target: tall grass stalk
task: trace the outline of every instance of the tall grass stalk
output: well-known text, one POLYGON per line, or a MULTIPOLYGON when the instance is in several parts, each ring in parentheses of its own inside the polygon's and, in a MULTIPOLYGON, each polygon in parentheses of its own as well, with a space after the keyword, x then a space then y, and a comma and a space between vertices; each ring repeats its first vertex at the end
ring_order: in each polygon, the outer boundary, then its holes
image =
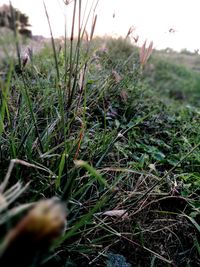
MULTIPOLYGON (((84 85, 85 85, 84 79, 85 80, 87 69, 87 63, 89 60, 89 48, 87 51, 87 56, 84 63, 82 63, 80 51, 83 41, 85 31, 92 11, 92 7, 86 15, 87 2, 82 16, 82 0, 75 0, 73 3, 73 14, 71 24, 70 44, 69 55, 67 53, 67 18, 65 21, 65 31, 64 54, 65 69, 64 76, 64 80, 61 78, 59 69, 58 56, 56 50, 56 43, 53 36, 50 20, 46 5, 44 4, 45 11, 50 31, 52 47, 55 65, 57 79, 56 83, 58 94, 59 107, 61 118, 61 126, 63 130, 64 144, 65 144, 60 161, 58 175, 55 187, 60 188, 62 180, 68 181, 68 165, 71 158, 64 156, 69 154, 73 150, 74 145, 77 146, 75 155, 75 159, 78 155, 82 137, 73 144, 69 145, 67 140, 70 136, 73 123, 77 115, 78 109, 82 102, 82 98, 84 95, 84 109, 83 116, 85 122, 86 102, 87 103, 84 85), (79 84, 80 79, 81 79, 81 83, 79 84), (77 38, 75 37, 77 32, 77 38)), ((92 23, 90 38, 87 42, 92 41, 94 33, 97 18, 96 16, 92 23)), ((83 136, 83 127, 81 127, 78 136, 83 136)), ((97 6, 96 2, 94 13, 97 6)), ((95 0, 92 5, 94 6, 95 0)), ((68 184, 73 185, 70 183, 66 183, 68 184)), ((67 191, 70 190, 68 187, 67 191)), ((64 185, 65 189, 66 185, 64 185)))

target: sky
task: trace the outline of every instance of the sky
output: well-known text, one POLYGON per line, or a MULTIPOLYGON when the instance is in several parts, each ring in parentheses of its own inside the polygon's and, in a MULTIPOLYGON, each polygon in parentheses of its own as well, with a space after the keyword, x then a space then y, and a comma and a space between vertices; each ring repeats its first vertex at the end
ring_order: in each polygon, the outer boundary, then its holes
MULTIPOLYGON (((121 36, 125 37, 130 27, 135 27, 131 37, 139 36, 139 44, 143 44, 144 40, 153 41, 155 48, 160 49, 170 47, 178 51, 185 48, 192 51, 196 49, 200 49, 200 18, 199 14, 200 6, 200 0, 99 0, 99 3, 95 13, 98 17, 95 32, 96 35, 111 35, 115 37, 121 36)), ((31 29, 34 35, 42 35, 46 37, 50 35, 47 21, 44 10, 43 0, 12 0, 12 5, 28 15, 32 26, 31 29)), ((44 0, 49 14, 54 36, 59 37, 64 35, 64 30, 65 18, 68 26, 72 17, 73 2, 66 6, 62 0, 44 0)), ((89 7, 94 0, 82 0, 83 5, 88 2, 89 7)), ((0 4, 8 3, 8 0, 0 0, 0 4)))

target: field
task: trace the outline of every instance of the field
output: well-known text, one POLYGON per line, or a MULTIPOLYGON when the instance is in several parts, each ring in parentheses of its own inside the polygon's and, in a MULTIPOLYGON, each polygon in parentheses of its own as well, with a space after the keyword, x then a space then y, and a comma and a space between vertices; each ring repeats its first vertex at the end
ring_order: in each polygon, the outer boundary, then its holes
MULTIPOLYGON (((2 51, 0 69, 0 180, 1 184, 0 191, 0 240, 10 240, 6 233, 12 230, 23 232, 23 227, 16 228, 17 223, 25 216, 30 206, 37 204, 42 206, 40 200, 55 198, 62 200, 64 212, 53 208, 58 204, 50 204, 50 210, 41 212, 44 225, 37 221, 28 221, 31 225, 29 229, 34 229, 37 239, 33 236, 18 238, 18 244, 13 237, 10 242, 17 251, 6 246, 8 257, 13 257, 17 266, 71 266, 105 266, 110 267, 145 266, 200 266, 200 200, 199 196, 200 180, 200 111, 199 107, 200 93, 200 55, 192 53, 187 54, 170 51, 153 51, 149 59, 145 64, 141 64, 141 49, 131 44, 130 39, 93 38, 93 28, 90 35, 81 35, 76 39, 53 40, 41 44, 30 53, 28 63, 20 67, 18 59, 9 51, 15 51, 16 44, 22 45, 22 40, 12 39, 10 33, 2 34, 0 41, 2 51), (52 220, 64 222, 60 212, 66 214, 67 222, 64 232, 58 235, 56 230, 56 241, 44 245, 40 252, 32 253, 40 241, 44 239, 45 232, 52 220), (13 50, 7 47, 8 42, 13 44, 13 50)), ((45 236, 51 241, 52 235, 45 236)), ((31 44, 27 40, 24 46, 31 44)))

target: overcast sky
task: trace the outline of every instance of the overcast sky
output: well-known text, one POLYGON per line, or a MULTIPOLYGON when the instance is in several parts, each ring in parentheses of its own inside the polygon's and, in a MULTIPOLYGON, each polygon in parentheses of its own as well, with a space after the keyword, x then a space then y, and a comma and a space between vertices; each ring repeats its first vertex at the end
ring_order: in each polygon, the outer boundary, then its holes
MULTIPOLYGON (((97 10, 98 17, 96 31, 96 35, 101 35, 126 36, 128 29, 132 26, 134 26, 135 30, 133 34, 135 37, 139 35, 140 44, 146 39, 150 41, 153 40, 156 48, 160 48, 171 47, 177 50, 184 48, 191 50, 200 48, 200 0, 99 0, 99 4, 97 10), (174 28, 175 32, 174 32, 169 30, 174 28)), ((13 6, 24 12, 29 16, 33 34, 40 35, 49 36, 49 30, 46 19, 42 0, 12 0, 13 6)), ((67 21, 69 21, 71 16, 73 3, 66 6, 63 4, 63 0, 45 0, 53 29, 54 36, 58 37, 64 35, 64 18, 67 14, 67 21)), ((0 0, 0 4, 8 3, 8 0, 0 0)), ((82 0, 83 4, 87 2, 92 2, 92 0, 82 0)))

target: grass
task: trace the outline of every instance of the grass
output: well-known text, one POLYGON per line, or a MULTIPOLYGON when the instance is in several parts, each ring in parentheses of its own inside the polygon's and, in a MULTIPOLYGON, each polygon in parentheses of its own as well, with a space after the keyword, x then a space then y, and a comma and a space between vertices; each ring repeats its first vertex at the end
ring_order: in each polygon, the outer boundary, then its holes
POLYGON ((79 13, 78 17, 82 19, 79 23, 78 39, 74 37, 73 22, 72 27, 71 38, 61 45, 52 37, 52 49, 50 45, 33 56, 32 60, 20 75, 15 72, 15 60, 11 58, 6 68, 6 75, 1 78, 0 145, 0 177, 3 182, 12 159, 18 159, 9 174, 9 187, 19 182, 29 188, 16 200, 8 205, 8 211, 18 207, 18 210, 1 223, 1 241, 5 236, 5 228, 8 232, 24 214, 23 205, 56 196, 61 199, 67 208, 67 228, 63 236, 58 239, 35 266, 116 266, 113 262, 121 262, 121 266, 190 266, 199 266, 199 190, 200 182, 199 167, 200 163, 199 134, 199 77, 193 70, 168 61, 155 52, 143 70, 140 66, 138 49, 132 46, 128 40, 107 38, 107 40, 93 39, 93 33, 96 21, 94 16, 90 34, 86 34, 79 1, 74 1, 74 11, 79 13), (110 215, 104 213, 113 210, 123 211, 110 215), (179 97, 178 91, 185 95, 179 97))

